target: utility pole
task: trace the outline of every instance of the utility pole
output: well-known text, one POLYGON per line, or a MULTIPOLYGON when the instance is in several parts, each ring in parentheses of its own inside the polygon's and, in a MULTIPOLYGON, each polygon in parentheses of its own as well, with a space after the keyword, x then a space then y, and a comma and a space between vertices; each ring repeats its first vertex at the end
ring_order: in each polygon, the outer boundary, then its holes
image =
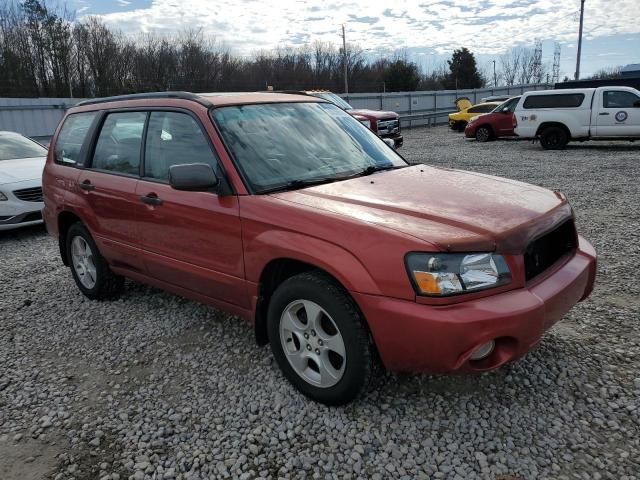
POLYGON ((344 82, 344 86, 345 94, 349 94, 348 87, 348 80, 347 76, 348 68, 347 59, 346 42, 345 27, 343 23, 342 25, 342 29, 343 51, 343 64, 344 82))
POLYGON ((494 58, 493 63, 493 69, 494 83, 494 87, 497 87, 497 83, 496 68, 496 62, 494 58))
POLYGON ((579 80, 580 72, 581 50, 582 45, 583 27, 584 8, 585 0, 581 0, 580 22, 579 23, 579 34, 578 45, 576 65, 575 80, 579 80))

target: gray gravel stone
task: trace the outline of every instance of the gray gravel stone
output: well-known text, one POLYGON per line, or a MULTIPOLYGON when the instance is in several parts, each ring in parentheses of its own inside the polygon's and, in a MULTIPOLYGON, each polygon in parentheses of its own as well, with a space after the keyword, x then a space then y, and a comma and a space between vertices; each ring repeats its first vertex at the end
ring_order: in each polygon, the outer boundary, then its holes
MULTIPOLYGON (((499 141, 479 145, 441 127, 406 131, 405 145, 400 151, 409 161, 502 176, 564 191, 574 205, 579 231, 593 242, 599 253, 599 280, 591 299, 576 306, 561 323, 545 335, 539 347, 524 358, 497 371, 479 376, 387 376, 362 401, 342 408, 330 408, 308 401, 287 383, 274 364, 268 348, 256 347, 251 327, 217 310, 129 281, 122 299, 92 303, 81 295, 60 260, 57 245, 40 227, 0 233, 0 385, 0 445, 23 449, 26 458, 54 443, 58 453, 46 478, 152 479, 265 478, 450 478, 479 479, 596 478, 637 479, 640 468, 640 283, 636 279, 640 256, 640 147, 629 144, 570 144, 565 152, 548 152, 529 142, 499 141)), ((25 479, 39 461, 23 464, 25 479)))

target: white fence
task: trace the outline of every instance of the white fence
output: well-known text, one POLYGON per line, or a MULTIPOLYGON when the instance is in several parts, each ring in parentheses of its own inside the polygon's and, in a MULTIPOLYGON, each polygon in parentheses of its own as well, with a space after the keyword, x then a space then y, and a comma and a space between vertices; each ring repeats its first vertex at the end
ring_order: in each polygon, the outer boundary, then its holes
MULTIPOLYGON (((466 96, 475 104, 485 97, 496 95, 519 95, 526 91, 552 88, 552 86, 543 84, 465 90, 420 91, 393 93, 365 93, 340 95, 356 108, 365 108, 375 110, 395 111, 402 116, 441 111, 445 112, 455 109, 454 100, 459 97, 466 96)), ((31 137, 48 137, 52 135, 58 123, 67 109, 83 99, 61 98, 0 98, 0 130, 15 131, 31 137)), ((403 126, 414 126, 425 125, 430 120, 422 119, 403 123, 403 126)), ((447 118, 445 113, 434 120, 439 123, 446 122, 447 118)))

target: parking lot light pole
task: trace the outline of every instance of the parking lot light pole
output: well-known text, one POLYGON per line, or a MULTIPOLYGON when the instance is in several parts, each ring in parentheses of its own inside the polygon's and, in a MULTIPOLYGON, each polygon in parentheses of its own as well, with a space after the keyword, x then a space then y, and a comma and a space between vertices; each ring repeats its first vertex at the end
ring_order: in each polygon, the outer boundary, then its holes
POLYGON ((346 43, 345 27, 343 23, 342 25, 342 29, 343 51, 343 59, 344 81, 344 86, 345 94, 349 94, 348 87, 348 76, 347 78, 348 70, 347 58, 346 43))
POLYGON ((584 8, 585 0, 581 0, 581 6, 579 26, 579 35, 577 53, 576 67, 575 76, 575 80, 579 80, 580 72, 581 50, 582 46, 583 26, 584 8))

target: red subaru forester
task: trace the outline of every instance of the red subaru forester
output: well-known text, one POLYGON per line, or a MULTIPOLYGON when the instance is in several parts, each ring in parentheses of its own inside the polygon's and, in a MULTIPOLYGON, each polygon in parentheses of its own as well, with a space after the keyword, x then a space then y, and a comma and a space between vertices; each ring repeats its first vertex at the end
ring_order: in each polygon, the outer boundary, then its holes
POLYGON ((117 296, 128 277, 237 314, 254 325, 258 343, 269 343, 281 369, 294 386, 314 400, 334 405, 349 402, 365 391, 377 361, 389 370, 412 372, 478 372, 494 369, 523 355, 539 342, 543 332, 592 291, 597 261, 592 246, 576 232, 572 209, 563 194, 518 182, 475 173, 419 165, 411 166, 366 127, 338 107, 321 99, 287 94, 196 94, 167 92, 116 97, 85 102, 69 110, 53 137, 44 173, 44 217, 49 231, 59 242, 61 255, 82 293, 93 300, 117 296))

